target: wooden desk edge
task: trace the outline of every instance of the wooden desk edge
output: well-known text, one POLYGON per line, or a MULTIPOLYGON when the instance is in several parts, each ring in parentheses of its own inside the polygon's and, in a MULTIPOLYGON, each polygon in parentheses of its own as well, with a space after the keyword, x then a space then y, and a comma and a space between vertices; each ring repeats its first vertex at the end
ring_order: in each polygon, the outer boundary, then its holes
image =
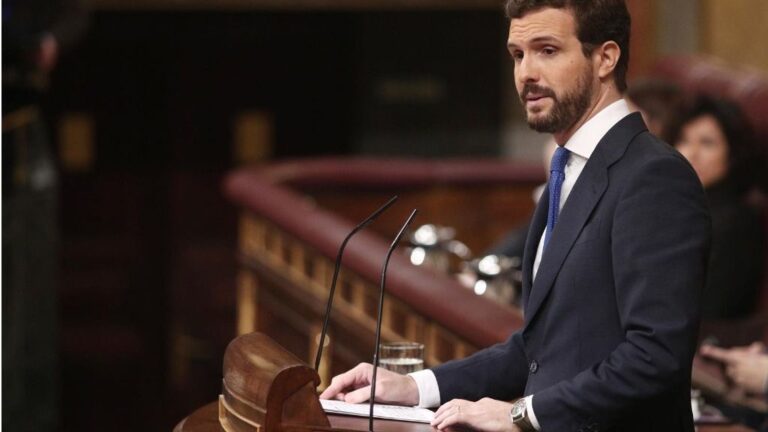
MULTIPOLYGON (((175 432, 225 432, 218 420, 218 402, 213 402, 198 409, 177 424, 173 430, 175 432)), ((367 419, 353 417, 328 415, 334 431, 367 431, 367 419)), ((380 420, 376 420, 375 424, 380 426, 379 431, 386 432, 398 431, 403 432, 413 432, 436 431, 436 429, 424 424, 380 420)), ((753 432, 753 430, 741 425, 697 425, 697 432, 753 432)))

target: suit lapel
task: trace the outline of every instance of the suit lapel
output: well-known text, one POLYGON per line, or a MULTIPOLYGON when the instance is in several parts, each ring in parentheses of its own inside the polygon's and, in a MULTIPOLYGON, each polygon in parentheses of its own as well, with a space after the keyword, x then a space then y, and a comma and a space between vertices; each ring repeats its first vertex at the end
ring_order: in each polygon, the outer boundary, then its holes
POLYGON ((594 153, 587 163, 572 190, 562 210, 549 242, 543 254, 536 278, 533 282, 525 315, 526 323, 531 321, 551 289, 562 265, 578 235, 607 187, 607 172, 605 164, 594 153))
POLYGON ((539 242, 546 225, 549 197, 549 186, 547 185, 544 189, 535 210, 526 240, 523 256, 522 291, 522 300, 521 304, 524 310, 527 310, 527 302, 530 296, 532 281, 532 269, 539 242))
POLYGON ((616 124, 601 140, 585 166, 564 205, 547 247, 543 254, 536 278, 531 285, 532 265, 535 258, 537 244, 543 229, 540 225, 546 225, 546 215, 548 200, 542 199, 537 209, 531 233, 526 244, 523 286, 525 312, 524 317, 526 325, 531 322, 549 293, 567 256, 580 233, 608 186, 608 167, 622 156, 628 144, 635 135, 646 129, 639 114, 631 114, 616 124), (526 273, 530 288, 526 298, 526 273))

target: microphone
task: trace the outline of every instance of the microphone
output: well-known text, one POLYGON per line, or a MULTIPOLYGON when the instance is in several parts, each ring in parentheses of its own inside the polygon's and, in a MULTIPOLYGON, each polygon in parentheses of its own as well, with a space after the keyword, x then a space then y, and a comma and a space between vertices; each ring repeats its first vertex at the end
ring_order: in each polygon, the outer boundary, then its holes
POLYGON ((386 276, 386 274, 391 255, 398 244, 405 231, 419 210, 414 209, 399 231, 389 248, 384 262, 381 276, 377 323, 375 338, 375 350, 373 360, 373 374, 372 376, 369 415, 369 432, 373 432, 374 404, 374 400, 376 385, 377 372, 379 361, 379 348, 381 336, 381 329, 386 276))
POLYGON ((374 221, 377 218, 397 200, 399 196, 393 196, 387 202, 361 222, 345 237, 339 249, 335 263, 335 267, 332 279, 329 296, 327 304, 320 338, 315 361, 315 370, 319 371, 322 353, 334 297, 335 290, 343 253, 347 243, 351 237, 374 221))

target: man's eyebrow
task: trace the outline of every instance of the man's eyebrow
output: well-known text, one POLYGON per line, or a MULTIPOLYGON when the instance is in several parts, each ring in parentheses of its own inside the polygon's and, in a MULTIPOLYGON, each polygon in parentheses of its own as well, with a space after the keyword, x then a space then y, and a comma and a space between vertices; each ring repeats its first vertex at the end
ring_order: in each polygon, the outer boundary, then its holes
MULTIPOLYGON (((529 44, 551 43, 555 42, 559 43, 561 41, 557 37, 551 36, 538 36, 528 41, 528 45, 529 44)), ((507 46, 509 49, 518 47, 518 45, 512 42, 508 41, 507 46)))

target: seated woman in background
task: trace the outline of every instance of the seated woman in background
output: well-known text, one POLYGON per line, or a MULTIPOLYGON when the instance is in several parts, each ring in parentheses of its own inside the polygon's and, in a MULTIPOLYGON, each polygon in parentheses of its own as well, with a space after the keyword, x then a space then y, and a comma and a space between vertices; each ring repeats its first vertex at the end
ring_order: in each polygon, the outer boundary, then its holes
POLYGON ((702 182, 710 203, 713 228, 710 260, 702 305, 702 319, 707 320, 732 319, 745 317, 754 312, 762 279, 765 248, 764 243, 765 235, 759 211, 747 203, 747 197, 758 185, 757 176, 765 167, 742 112, 732 103, 707 97, 700 97, 684 112, 671 136, 676 149, 688 159, 702 182))

